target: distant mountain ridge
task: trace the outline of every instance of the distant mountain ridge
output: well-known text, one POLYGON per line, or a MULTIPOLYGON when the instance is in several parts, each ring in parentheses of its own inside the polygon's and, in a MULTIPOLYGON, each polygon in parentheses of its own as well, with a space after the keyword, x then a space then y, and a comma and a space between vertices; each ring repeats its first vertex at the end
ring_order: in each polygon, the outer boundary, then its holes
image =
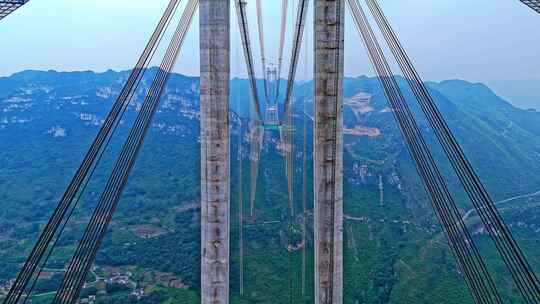
MULTIPOLYGON (((509 167, 540 168, 538 164, 540 149, 540 113, 532 110, 522 110, 515 107, 495 94, 487 86, 478 83, 474 84, 461 80, 450 80, 439 82, 427 82, 436 101, 473 163, 483 163, 478 169, 481 173, 490 163, 500 155, 508 157, 500 160, 509 167), (478 148, 485 150, 484 156, 476 153, 478 148)), ((95 73, 90 71, 80 72, 30 71, 17 73, 9 77, 0 78, 0 128, 6 128, 9 123, 32 122, 34 128, 46 122, 37 118, 63 120, 63 115, 71 112, 71 117, 98 125, 104 118, 112 101, 119 92, 128 76, 128 71, 115 72, 111 70, 101 73, 95 73)), ((188 112, 195 117, 198 110, 198 78, 173 74, 166 91, 160 112, 165 108, 173 115, 174 110, 188 112)), ((350 98, 362 91, 372 95, 371 106, 381 111, 389 106, 376 78, 360 77, 345 79, 345 98, 350 98)), ((232 79, 231 84, 231 107, 243 116, 249 115, 249 105, 248 82, 244 79, 232 79)), ((391 122, 392 132, 396 138, 400 136, 391 115, 385 114, 366 113, 358 117, 347 114, 347 108, 345 123, 352 127, 357 123, 364 123, 368 128, 370 123, 378 124, 391 122)), ((296 109, 300 112, 300 101, 306 99, 308 103, 308 108, 312 111, 312 103, 313 81, 296 84, 296 109)), ((426 136, 430 137, 429 128, 403 79, 399 78, 400 83, 423 128, 427 131, 426 136)), ((156 68, 151 68, 147 72, 133 103, 134 108, 141 104, 144 97, 144 89, 149 87, 151 76, 156 72, 156 68)), ((518 174, 509 178, 509 182, 516 179, 532 185, 538 179, 532 174, 528 174, 521 169, 518 174)), ((57 126, 52 122, 47 122, 46 131, 57 126)), ((493 178, 493 174, 485 172, 486 178, 493 178)), ((67 130, 67 134, 73 133, 67 130)))
POLYGON ((522 80, 507 80, 491 81, 487 83, 498 95, 508 100, 514 105, 523 109, 531 109, 540 110, 540 92, 538 88, 540 87, 540 79, 526 79, 522 80))
MULTIPOLYGON (((513 189, 494 187, 495 196, 517 194, 518 188, 529 189, 540 179, 531 168, 540 169, 540 113, 532 110, 520 110, 495 94, 486 85, 458 80, 448 80, 439 82, 427 82, 436 101, 473 163, 478 165, 479 172, 488 185, 498 184, 497 179, 503 178, 485 170, 491 166, 491 162, 502 156, 498 161, 507 170, 516 170, 507 179, 508 185, 514 184, 513 189), (479 148, 484 154, 478 154, 479 148), (505 195, 504 190, 511 192, 505 195)), ((66 114, 70 113, 71 124, 81 120, 85 125, 92 124, 96 127, 100 124, 128 76, 129 71, 95 73, 90 71, 76 72, 36 71, 28 70, 0 79, 0 129, 14 123, 31 123, 34 129, 43 124, 44 132, 51 132, 60 136, 76 132, 68 129, 57 133, 66 114)), ((168 85, 157 119, 166 111, 168 119, 173 119, 177 110, 196 119, 198 108, 198 78, 173 74, 168 85)), ((383 139, 373 139, 370 143, 376 148, 379 141, 389 140, 400 143, 400 135, 390 113, 367 112, 359 116, 348 112, 347 106, 345 124, 352 128, 356 123, 368 128, 372 124, 382 130, 390 127, 391 137, 382 136, 383 139)), ((379 112, 389 107, 376 78, 361 76, 345 79, 344 98, 351 98, 359 92, 365 92, 371 95, 371 106, 379 112)), ((243 116, 249 116, 249 102, 249 86, 247 80, 234 78, 231 82, 231 108, 243 116)), ((403 78, 399 78, 407 99, 435 148, 434 152, 443 158, 423 116, 403 78)), ((296 83, 296 110, 301 111, 301 100, 307 100, 309 112, 313 110, 312 97, 313 81, 296 83)), ((144 97, 144 90, 149 87, 151 78, 158 68, 151 68, 147 72, 132 104, 133 110, 140 105, 144 97)), ((76 123, 73 128, 80 128, 76 123)))

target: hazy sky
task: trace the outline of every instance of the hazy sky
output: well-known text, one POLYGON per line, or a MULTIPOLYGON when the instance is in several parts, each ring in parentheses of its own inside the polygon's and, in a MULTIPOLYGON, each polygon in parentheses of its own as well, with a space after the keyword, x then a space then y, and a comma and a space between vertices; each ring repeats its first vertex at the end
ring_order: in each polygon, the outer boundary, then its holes
MULTIPOLYGON (((487 82, 495 80, 540 79, 540 30, 540 16, 515 0, 379 0, 382 6, 421 74, 428 80, 439 80, 453 78, 487 82)), ((166 5, 169 0, 31 0, 28 4, 0 22, 0 75, 7 75, 25 69, 88 70, 127 69, 132 67, 147 41, 166 5)), ((346 75, 371 74, 371 69, 351 18, 347 12, 346 31, 346 75)), ((267 58, 271 63, 276 61, 281 0, 263 0, 265 7, 265 21, 267 58)), ((198 19, 196 16, 175 71, 193 75, 198 74, 198 19)), ((236 16, 232 15, 232 74, 244 76, 243 55, 239 40, 236 16)), ((253 46, 258 44, 255 17, 255 0, 248 0, 250 26, 253 46)), ((308 54, 309 58, 300 60, 299 79, 309 77, 312 65, 311 51, 302 50, 302 56, 308 54)), ((312 10, 310 10, 305 42, 312 50, 312 10)), ((290 1, 288 26, 293 24, 293 13, 296 9, 296 1, 290 1)), ((256 66, 260 66, 259 55, 256 51, 256 66)), ((289 31, 287 42, 292 39, 289 31)))

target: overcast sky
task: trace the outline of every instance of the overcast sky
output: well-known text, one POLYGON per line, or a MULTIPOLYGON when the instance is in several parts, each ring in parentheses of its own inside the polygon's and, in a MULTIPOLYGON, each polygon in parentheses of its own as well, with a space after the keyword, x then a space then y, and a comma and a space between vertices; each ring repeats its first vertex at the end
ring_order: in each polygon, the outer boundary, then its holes
MULTIPOLYGON (((418 69, 426 80, 440 80, 454 78, 486 82, 497 80, 540 79, 540 16, 515 0, 379 0, 382 6, 418 69)), ((0 22, 0 75, 7 75, 26 69, 52 69, 65 71, 82 70, 103 71, 109 69, 118 70, 132 68, 169 0, 31 0, 28 4, 0 22)), ((352 76, 372 73, 354 24, 347 12, 346 29, 346 74, 352 76)), ((263 0, 265 8, 264 19, 268 62, 276 62, 281 0, 263 0)), ((196 16, 175 71, 193 75, 198 75, 198 19, 196 16)), ((231 57, 233 74, 244 76, 243 58, 235 15, 233 15, 231 57)), ((258 45, 254 0, 248 0, 250 26, 253 46, 258 45)), ((309 77, 312 65, 311 51, 304 49, 301 55, 308 54, 309 58, 300 60, 302 65, 299 69, 298 79, 309 77)), ((310 9, 305 44, 312 50, 312 9, 310 9)), ((288 29, 292 24, 297 1, 290 1, 288 29)), ((260 62, 259 52, 255 52, 257 68, 260 62)), ((287 42, 293 38, 288 31, 287 42)))

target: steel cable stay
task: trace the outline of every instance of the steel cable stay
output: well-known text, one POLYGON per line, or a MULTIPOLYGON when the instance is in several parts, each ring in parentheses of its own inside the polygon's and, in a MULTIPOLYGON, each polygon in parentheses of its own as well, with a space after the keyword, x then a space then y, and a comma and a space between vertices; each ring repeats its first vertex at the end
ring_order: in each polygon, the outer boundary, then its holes
POLYGON ((263 124, 259 121, 252 121, 250 125, 250 179, 250 216, 253 220, 255 217, 255 207, 257 188, 257 184, 259 172, 259 165, 262 149, 264 131, 263 128, 263 124))
POLYGON ((540 13, 540 0, 520 0, 522 3, 528 6, 532 9, 534 10, 538 13, 540 13))
MULTIPOLYGON (((438 202, 437 196, 436 195, 433 199, 434 203, 435 203, 434 207, 437 212, 437 215, 439 215, 441 208, 438 202)), ((447 224, 447 219, 444 217, 440 218, 439 216, 441 223, 445 225, 442 227, 448 227, 447 224)), ((383 76, 379 76, 381 79, 381 83, 386 86, 386 90, 388 91, 386 80, 385 78, 382 78, 383 76)), ((390 98, 395 98, 395 96, 390 95, 393 93, 389 92, 385 92, 389 97, 390 98)), ((453 239, 453 238, 450 239, 450 245, 454 244, 453 239)), ((428 182, 426 187, 432 185, 428 179, 427 183, 428 182)), ((397 120, 399 121, 397 122, 401 122, 401 116, 398 116, 397 120)), ((416 147, 412 145, 411 150, 414 152, 416 150, 412 150, 412 149, 416 149, 416 147)), ((421 177, 424 171, 420 171, 419 173, 421 177)), ((395 106, 396 111, 399 111, 399 107, 395 106)), ((435 195, 435 193, 433 190, 432 194, 435 195)), ((407 132, 406 128, 403 132, 407 132)), ((461 258, 461 254, 457 257, 461 258)), ((450 233, 450 237, 452 237, 452 233, 451 235, 450 233)), ((418 165, 421 166, 421 163, 418 165)), ((445 232, 446 234, 446 229, 445 232)), ((458 253, 459 255, 459 250, 458 253)))
POLYGON ((71 262, 53 303, 73 303, 78 297, 82 284, 100 246, 129 175, 148 130, 167 81, 195 10, 198 4, 197 0, 190 0, 184 14, 158 73, 155 78, 137 118, 108 181, 106 187, 94 212, 81 241, 71 262))
MULTIPOLYGON (((107 149, 102 149, 97 159, 96 163, 92 169, 81 190, 76 200, 63 223, 57 234, 56 240, 54 242, 50 247, 48 252, 37 273, 34 277, 31 287, 27 293, 23 303, 27 303, 34 289, 43 270, 46 266, 63 234, 67 225, 70 221, 85 192, 87 187, 93 176, 97 167, 107 149)), ((120 120, 118 120, 115 125, 112 134, 108 138, 105 147, 108 146, 116 129, 120 123, 120 120)), ((125 112, 127 109, 127 104, 122 111, 125 112)), ((138 87, 138 84, 135 86, 138 87)))
MULTIPOLYGON (((391 106, 392 111, 445 236, 473 299, 478 303, 502 303, 501 297, 452 194, 411 109, 408 104, 364 11, 358 0, 347 0, 356 25, 385 96, 391 106)), ((367 6, 399 66, 420 107, 467 195, 484 225, 525 303, 540 303, 540 282, 474 169, 465 154, 376 0, 366 0, 367 6)), ((132 170, 153 120, 200 0, 189 0, 149 90, 118 156, 102 193, 70 262, 59 289, 53 300, 54 304, 75 303, 108 229, 132 170)), ((24 304, 29 300, 40 276, 52 255, 79 203, 144 76, 146 71, 178 8, 181 0, 170 0, 156 28, 84 158, 36 242, 3 303, 16 304, 24 296, 24 304)), ((340 240, 336 223, 340 210, 336 204, 343 197, 336 186, 340 181, 342 135, 340 102, 341 94, 343 26, 343 2, 338 1, 337 10, 324 11, 324 26, 329 29, 327 50, 316 44, 316 54, 327 56, 328 66, 324 103, 325 111, 315 113, 314 128, 318 133, 314 145, 320 145, 326 162, 320 172, 325 176, 324 195, 316 207, 331 215, 317 222, 323 230, 319 232, 325 239, 320 245, 326 259, 321 272, 329 270, 328 286, 321 287, 320 301, 332 304, 341 293, 341 281, 335 281, 333 273, 340 269, 342 252, 335 252, 340 240), (324 124, 324 133, 319 129, 324 124)), ((244 243, 243 148, 243 131, 249 132, 251 173, 250 206, 251 218, 255 218, 255 201, 264 130, 264 121, 258 92, 246 10, 246 0, 235 0, 238 22, 250 84, 250 116, 246 124, 236 112, 231 111, 239 121, 238 148, 239 207, 240 295, 244 294, 244 243)), ((304 32, 309 0, 300 0, 298 4, 282 119, 277 121, 284 160, 288 195, 288 258, 289 302, 294 302, 293 253, 299 247, 294 244, 295 197, 294 85, 304 32)), ((262 0, 257 0, 257 19, 265 98, 268 106, 273 95, 279 99, 280 80, 287 27, 289 0, 282 0, 281 22, 278 55, 277 86, 273 87, 272 77, 267 75, 262 0)), ((307 198, 307 107, 305 97, 303 102, 302 201, 302 259, 301 292, 303 298, 306 294, 307 198)), ((519 0, 523 3, 540 13, 540 0, 519 0)))
MULTIPOLYGON (((239 292, 240 296, 244 296, 244 256, 245 258, 244 249, 244 206, 243 165, 243 145, 244 125, 244 121, 239 114, 231 109, 229 110, 238 121, 239 126, 237 158, 238 164, 238 225, 239 233, 238 237, 239 261, 239 292)), ((240 61, 239 48, 237 47, 237 43, 233 43, 234 47, 235 58, 234 63, 235 61, 235 73, 238 74, 240 69, 239 70, 240 61)), ((242 104, 239 90, 236 94, 236 103, 237 111, 241 109, 242 104)))
POLYGON ((263 19, 263 11, 262 4, 261 0, 256 0, 258 30, 259 44, 261 55, 261 64, 263 76, 264 88, 265 99, 267 104, 269 103, 269 89, 268 80, 266 74, 267 68, 265 48, 264 28, 263 19))
MULTIPOLYGON (((23 303, 27 303, 30 298, 32 292, 36 286, 39 278, 43 270, 46 266, 63 234, 67 225, 70 221, 86 190, 86 189, 94 174, 98 164, 100 163, 106 149, 102 149, 97 159, 96 164, 92 169, 81 190, 73 206, 69 212, 60 229, 57 234, 56 240, 54 242, 50 247, 49 251, 46 256, 33 280, 31 287, 27 293, 23 303)), ((118 120, 115 125, 112 134, 115 133, 116 129, 120 123, 120 120, 118 120)), ((105 147, 109 145, 112 138, 111 134, 107 140, 105 147)), ((127 111, 127 106, 123 108, 123 112, 127 111)), ((138 84, 135 86, 138 87, 138 84)))
MULTIPOLYGON (((294 207, 294 139, 294 123, 292 111, 284 111, 284 116, 281 123, 280 134, 285 163, 285 172, 287 180, 288 199, 289 245, 289 275, 290 303, 293 299, 292 264, 292 244, 294 216, 295 216, 294 207)), ((302 0, 299 4, 298 8, 296 28, 293 41, 290 69, 286 97, 285 102, 286 106, 290 101, 292 97, 292 92, 294 80, 297 68, 299 54, 301 47, 306 15, 309 2, 308 0, 302 0)), ((282 30, 282 35, 286 34, 282 30)))
MULTIPOLYGON (((231 207, 231 215, 236 212, 237 223, 231 222, 231 227, 237 224, 238 230, 238 236, 239 278, 239 295, 244 296, 244 259, 246 256, 244 253, 244 210, 243 165, 243 148, 244 120, 237 112, 230 108, 229 111, 231 121, 236 121, 238 125, 237 152, 236 159, 238 167, 237 174, 237 180, 238 184, 237 189, 238 192, 237 197, 238 201, 237 204, 238 210, 234 211, 231 207)), ((237 107, 241 105, 240 99, 236 95, 237 107)), ((233 128, 231 124, 231 133, 233 128)))
MULTIPOLYGON (((307 251, 307 118, 303 115, 303 128, 302 167, 302 242, 303 246, 302 251, 302 264, 301 287, 301 293, 302 297, 306 297, 306 289, 307 281, 306 283, 307 251)), ((304 112, 306 109, 306 101, 304 97, 303 104, 304 112)))
MULTIPOLYGON (((307 140, 308 118, 304 113, 307 113, 307 98, 303 95, 303 113, 302 117, 303 125, 302 169, 302 241, 303 245, 302 252, 302 263, 301 286, 301 292, 302 298, 304 301, 306 297, 307 275, 307 200, 307 177, 308 179, 307 170, 307 140)), ((304 76, 306 80, 308 77, 308 56, 309 48, 307 47, 309 44, 309 33, 306 37, 304 60, 304 76)))
POLYGON ((244 217, 244 210, 243 177, 243 128, 244 124, 242 118, 237 114, 233 112, 239 123, 238 146, 238 186, 238 214, 239 244, 239 292, 242 297, 244 294, 244 233, 243 229, 244 217))
POLYGON ((243 47, 247 70, 250 84, 251 92, 252 107, 255 112, 255 120, 261 121, 263 120, 261 112, 260 102, 259 100, 256 80, 254 67, 253 60, 253 54, 251 48, 250 37, 247 16, 246 10, 246 6, 247 2, 244 0, 235 0, 235 4, 237 16, 241 39, 243 47))
POLYGON ((301 48, 307 13, 309 5, 309 0, 301 0, 298 5, 297 13, 297 17, 293 41, 290 66, 289 67, 289 72, 285 96, 284 106, 283 117, 286 118, 290 110, 290 100, 293 92, 296 73, 298 63, 299 53, 301 48))
MULTIPOLYGON (((294 291, 292 267, 293 247, 292 241, 293 237, 295 211, 294 210, 294 160, 295 156, 294 139, 294 121, 292 111, 284 111, 284 116, 280 124, 280 139, 285 162, 285 171, 287 182, 288 196, 288 230, 289 246, 288 250, 289 258, 289 300, 292 304, 294 291)), ((290 82, 294 82, 303 35, 309 2, 308 0, 302 0, 299 4, 297 10, 297 18, 293 41, 290 67, 286 97, 284 103, 288 104, 292 97, 292 92, 293 86, 290 82)), ((285 36, 287 7, 285 1, 282 6, 282 13, 281 42, 279 51, 280 57, 280 64, 282 59, 284 35, 285 36)), ((275 97, 279 97, 279 89, 281 64, 278 65, 278 83, 275 97)))
POLYGON ((99 131, 84 159, 70 183, 33 248, 30 254, 18 275, 13 285, 4 301, 5 304, 13 304, 17 303, 27 287, 29 282, 42 260, 45 253, 49 247, 54 236, 58 234, 58 230, 70 208, 73 208, 73 201, 82 188, 86 187, 82 185, 87 183, 91 174, 99 162, 100 158, 125 111, 148 65, 156 50, 156 47, 162 39, 165 30, 170 22, 172 17, 178 6, 180 0, 171 0, 137 63, 131 73, 119 96, 107 116, 103 125, 99 131))
POLYGON ((395 78, 362 9, 358 4, 357 0, 349 0, 349 2, 356 24, 373 65, 378 75, 385 93, 394 110, 394 114, 407 143, 425 187, 431 197, 434 208, 461 268, 467 277, 466 281, 477 303, 503 303, 476 247, 451 195, 422 135, 414 117, 403 96, 395 78))
POLYGON ((282 0, 281 23, 280 37, 280 41, 278 55, 277 81, 276 88, 276 92, 275 94, 276 98, 279 98, 281 80, 281 75, 283 60, 284 47, 285 43, 285 38, 287 26, 287 17, 289 2, 288 0, 282 0))
POLYGON ((239 223, 239 240, 240 245, 239 251, 240 251, 239 255, 240 263, 240 295, 244 295, 244 238, 243 227, 244 216, 243 185, 243 169, 242 171, 243 163, 242 165, 243 160, 242 137, 242 128, 243 124, 241 120, 239 139, 239 176, 239 223))
MULTIPOLYGON (((64 296, 64 299, 68 297, 72 296, 76 298, 78 296, 68 294, 64 296)), ((82 281, 84 277, 82 277, 81 279, 81 283, 82 285, 82 281)), ((84 271, 86 272, 90 269, 88 268, 88 269, 84 271)), ((71 289, 69 290, 74 290, 72 289, 71 289)))
POLYGON ((294 213, 294 140, 293 136, 294 128, 293 116, 289 113, 286 119, 286 124, 280 128, 282 151, 284 155, 285 165, 285 172, 287 183, 288 213, 288 261, 289 265, 288 269, 289 275, 289 302, 293 304, 293 284, 292 261, 293 244, 292 241, 293 237, 294 213))
MULTIPOLYGON (((149 93, 152 94, 152 92, 149 93)), ((162 77, 161 79, 163 79, 162 77)), ((163 74, 162 73, 162 75, 163 75, 163 74)), ((157 78, 156 77, 156 79, 157 79, 157 78)), ((154 91, 154 93, 155 93, 155 92, 154 91)))
MULTIPOLYGON (((250 149, 251 171, 250 214, 252 218, 254 217, 256 193, 257 186, 259 161, 262 147, 263 125, 263 118, 261 112, 260 102, 258 96, 257 82, 253 62, 253 55, 251 47, 246 8, 246 0, 235 0, 235 3, 241 37, 251 90, 252 108, 255 112, 255 117, 250 125, 250 149)), ((259 30, 260 35, 262 32, 262 20, 259 20, 260 25, 259 30)), ((267 91, 266 86, 266 79, 265 82, 265 92, 267 91)))
POLYGON ((29 1, 30 0, 0 0, 0 20, 1 20, 18 9, 29 1))
POLYGON ((528 303, 540 303, 540 284, 525 257, 499 213, 489 195, 462 150, 419 75, 415 69, 390 25, 376 1, 367 0, 370 9, 400 67, 405 75, 406 79, 429 122, 436 136, 466 192, 474 206, 512 276, 524 300, 528 303))
MULTIPOLYGON (((125 104, 119 117, 116 121, 111 133, 106 142, 103 149, 99 153, 94 165, 84 183, 73 206, 67 215, 62 225, 57 234, 56 240, 54 242, 50 247, 48 252, 38 271, 37 275, 35 275, 32 285, 27 294, 23 303, 26 303, 30 297, 44 268, 47 264, 65 230, 66 227, 73 215, 75 210, 79 204, 86 190, 86 189, 103 157, 110 142, 117 129, 124 114, 134 95, 140 84, 147 69, 145 68, 142 73, 141 77, 139 77, 133 89, 128 98, 128 102, 125 104)), ((154 56, 156 49, 152 52, 151 59, 154 56)))

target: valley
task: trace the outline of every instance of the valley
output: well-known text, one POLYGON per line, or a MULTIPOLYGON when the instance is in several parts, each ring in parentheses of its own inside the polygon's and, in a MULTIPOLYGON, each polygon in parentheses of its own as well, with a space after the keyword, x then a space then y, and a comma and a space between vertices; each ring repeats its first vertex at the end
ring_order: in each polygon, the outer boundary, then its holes
MULTIPOLYGON (((418 175, 376 79, 362 76, 345 80, 344 193, 345 303, 473 303, 425 193, 418 175)), ((82 303, 198 303, 200 251, 200 148, 198 98, 198 78, 174 74, 170 81, 155 120, 83 293, 82 303)), ((15 276, 96 133, 128 73, 109 71, 102 73, 84 72, 26 71, 0 79, 0 142, 4 143, 0 156, 0 298, 15 276)), ((302 128, 307 123, 307 152, 312 150, 312 81, 296 84, 294 110, 295 132, 294 208, 297 212, 292 223, 288 223, 287 186, 278 131, 266 129, 256 196, 256 207, 253 217, 246 211, 244 226, 244 248, 245 292, 239 295, 239 228, 238 213, 239 183, 231 183, 231 303, 308 303, 313 302, 312 156, 307 154, 307 211, 302 215, 302 128), (303 221, 307 223, 308 242, 287 244, 290 226, 296 238, 303 221), (306 271, 302 269, 302 249, 306 247, 306 271)), ((540 270, 540 206, 537 202, 540 177, 540 112, 517 109, 497 96, 484 85, 454 80, 429 84, 439 106, 489 191, 500 204, 501 212, 535 269, 540 270)), ((95 204, 129 126, 141 104, 143 94, 138 93, 125 114, 119 129, 85 193, 36 287, 31 303, 48 303, 54 289, 95 204)), ((465 218, 500 286, 509 286, 502 292, 508 301, 516 300, 516 292, 497 257, 496 253, 450 167, 413 98, 410 91, 404 90, 465 218)), ((238 120, 231 120, 231 181, 243 181, 243 198, 249 197, 250 181, 249 138, 238 120), (239 160, 244 172, 239 176, 239 160)), ((248 80, 233 79, 230 106, 244 118, 249 111, 248 80)), ((149 70, 140 86, 147 89, 153 70, 149 70)), ((243 210, 250 210, 246 199, 243 210)))

